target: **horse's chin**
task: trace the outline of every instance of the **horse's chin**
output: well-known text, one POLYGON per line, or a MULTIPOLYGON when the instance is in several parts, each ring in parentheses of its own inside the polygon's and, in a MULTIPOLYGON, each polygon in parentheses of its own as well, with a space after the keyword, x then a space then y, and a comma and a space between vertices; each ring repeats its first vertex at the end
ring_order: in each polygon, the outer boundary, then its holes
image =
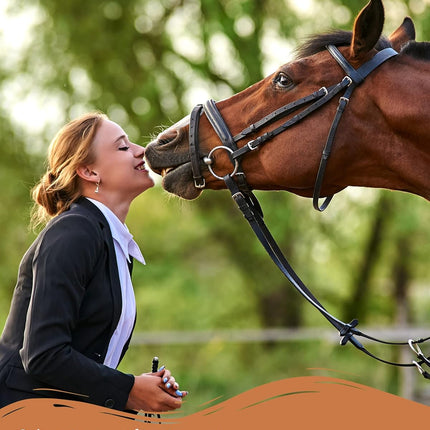
POLYGON ((145 158, 148 166, 153 172, 162 176, 162 186, 168 192, 187 200, 192 200, 198 198, 202 191, 194 186, 193 177, 189 155, 187 150, 178 150, 177 132, 175 138, 171 137, 164 140, 158 139, 152 142, 146 147, 145 154, 145 158))
POLYGON ((163 176, 162 187, 168 192, 184 199, 189 200, 193 200, 199 197, 202 191, 202 190, 195 187, 192 177, 191 167, 191 163, 186 163, 177 167, 173 170, 171 170, 163 176))

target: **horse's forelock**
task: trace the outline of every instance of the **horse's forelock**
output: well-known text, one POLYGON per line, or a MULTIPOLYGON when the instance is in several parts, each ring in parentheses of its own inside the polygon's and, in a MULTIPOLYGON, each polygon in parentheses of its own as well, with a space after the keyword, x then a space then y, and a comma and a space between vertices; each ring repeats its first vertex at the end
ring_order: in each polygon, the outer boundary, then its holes
POLYGON ((301 59, 313 55, 326 49, 326 45, 343 46, 347 46, 351 44, 352 36, 352 32, 339 30, 335 30, 327 33, 310 36, 302 45, 297 48, 296 53, 296 59, 301 59))
MULTIPOLYGON (((296 59, 301 59, 313 55, 326 49, 326 45, 343 46, 350 46, 352 39, 352 31, 335 30, 330 32, 312 36, 305 41, 296 51, 296 59)), ((382 36, 375 47, 378 51, 391 46, 389 40, 382 36)))

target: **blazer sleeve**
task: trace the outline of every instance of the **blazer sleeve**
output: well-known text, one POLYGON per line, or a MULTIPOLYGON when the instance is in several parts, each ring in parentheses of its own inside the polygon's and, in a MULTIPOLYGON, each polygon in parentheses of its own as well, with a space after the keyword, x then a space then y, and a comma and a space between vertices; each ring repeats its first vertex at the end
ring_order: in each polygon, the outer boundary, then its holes
POLYGON ((84 401, 121 410, 125 409, 129 393, 134 383, 134 375, 128 375, 99 363, 87 357, 72 347, 72 338, 73 330, 79 316, 79 309, 88 283, 101 252, 106 252, 100 226, 91 220, 80 214, 72 214, 63 217, 53 224, 46 230, 38 248, 35 253, 33 263, 33 288, 25 328, 23 347, 20 353, 25 371, 39 381, 64 391, 79 394, 84 401))

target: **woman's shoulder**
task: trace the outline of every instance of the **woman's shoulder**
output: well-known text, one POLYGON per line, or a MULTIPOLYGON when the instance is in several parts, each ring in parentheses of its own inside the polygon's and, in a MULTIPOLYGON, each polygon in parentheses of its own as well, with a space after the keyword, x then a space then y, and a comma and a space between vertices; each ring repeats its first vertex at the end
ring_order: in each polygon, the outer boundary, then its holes
POLYGON ((75 265, 83 268, 88 265, 93 266, 100 257, 112 246, 112 239, 109 231, 104 224, 102 215, 100 215, 89 206, 89 210, 86 209, 86 205, 74 204, 70 209, 52 218, 40 233, 25 254, 21 262, 21 266, 33 265, 36 260, 41 261, 49 261, 54 266, 73 261, 75 265))
POLYGON ((61 240, 66 240, 70 244, 85 244, 89 242, 100 243, 106 241, 107 235, 110 234, 108 224, 100 211, 92 203, 85 199, 81 199, 70 207, 70 209, 58 215, 49 221, 45 228, 40 234, 40 241, 61 240))
POLYGON ((63 225, 83 223, 83 226, 90 226, 98 231, 103 231, 108 225, 107 220, 99 209, 95 205, 85 198, 80 198, 77 202, 73 203, 69 209, 56 216, 48 223, 47 228, 59 224, 63 225))

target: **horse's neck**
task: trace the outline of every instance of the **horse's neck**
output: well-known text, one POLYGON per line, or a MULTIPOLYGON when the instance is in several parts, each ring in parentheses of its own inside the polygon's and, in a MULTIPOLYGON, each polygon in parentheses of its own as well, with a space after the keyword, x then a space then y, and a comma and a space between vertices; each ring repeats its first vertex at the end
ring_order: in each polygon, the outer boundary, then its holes
POLYGON ((387 141, 386 150, 387 158, 385 159, 388 170, 393 171, 394 181, 398 183, 395 188, 411 192, 430 200, 430 111, 429 107, 430 93, 430 62, 420 62, 420 67, 409 67, 409 74, 401 74, 397 76, 396 85, 392 87, 384 104, 384 113, 388 126, 392 132, 391 141, 387 141))
POLYGON ((350 178, 354 185, 377 187, 401 190, 416 194, 430 200, 430 111, 429 107, 430 91, 430 62, 419 62, 419 68, 413 64, 409 67, 404 60, 393 74, 378 77, 373 83, 372 99, 367 104, 363 102, 360 115, 363 119, 367 118, 364 128, 360 128, 360 132, 349 136, 352 140, 357 139, 363 147, 362 160, 367 159, 364 175, 361 164, 356 168, 352 167, 352 174, 350 178), (376 105, 378 110, 373 110, 376 105))
POLYGON ((379 106, 384 114, 389 125, 396 135, 401 136, 407 140, 409 139, 413 145, 418 145, 420 149, 430 154, 430 145, 428 144, 430 137, 430 111, 429 107, 430 93, 430 61, 420 61, 412 59, 405 58, 398 68, 394 75, 392 74, 388 80, 379 84, 382 86, 387 86, 382 95, 383 99, 379 106))

